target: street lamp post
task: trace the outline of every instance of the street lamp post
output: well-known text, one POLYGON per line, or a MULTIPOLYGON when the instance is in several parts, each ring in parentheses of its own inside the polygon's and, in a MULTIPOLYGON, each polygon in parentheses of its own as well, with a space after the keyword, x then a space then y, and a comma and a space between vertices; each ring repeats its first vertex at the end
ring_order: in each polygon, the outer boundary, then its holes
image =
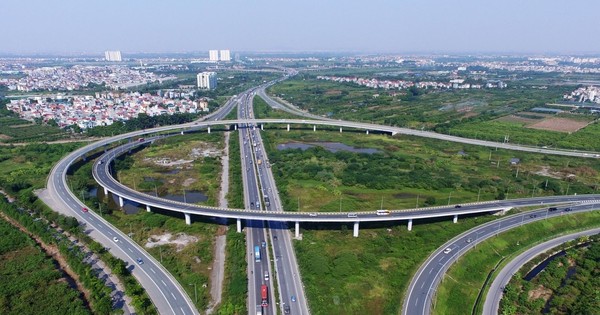
POLYGON ((450 203, 452 192, 449 193, 448 201, 448 205, 450 205, 450 203))
POLYGON ((187 284, 191 286, 193 285, 194 287, 195 299, 195 303, 197 303, 197 288, 196 283, 190 284, 192 283, 187 284))

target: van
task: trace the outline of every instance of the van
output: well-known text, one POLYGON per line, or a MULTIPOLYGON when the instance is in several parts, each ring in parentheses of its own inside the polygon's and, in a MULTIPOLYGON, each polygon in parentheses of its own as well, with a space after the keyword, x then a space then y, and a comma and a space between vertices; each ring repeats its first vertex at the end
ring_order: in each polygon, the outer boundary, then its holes
POLYGON ((269 275, 268 271, 265 271, 264 274, 264 279, 265 281, 269 281, 269 275))
POLYGON ((357 216, 357 214, 355 213, 348 213, 347 217, 352 218, 356 218, 357 216))
POLYGON ((377 210, 377 214, 378 216, 389 215, 390 213, 390 211, 388 210, 377 210))

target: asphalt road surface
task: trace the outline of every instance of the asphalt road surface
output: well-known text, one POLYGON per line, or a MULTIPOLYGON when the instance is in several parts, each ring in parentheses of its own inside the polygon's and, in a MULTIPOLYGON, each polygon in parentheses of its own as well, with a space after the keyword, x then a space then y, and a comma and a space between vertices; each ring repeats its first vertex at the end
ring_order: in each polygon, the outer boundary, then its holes
POLYGON ((510 216, 487 223, 472 229, 454 238, 435 251, 422 265, 413 278, 407 290, 408 293, 403 306, 403 314, 411 315, 426 314, 430 314, 432 299, 443 276, 446 271, 459 257, 482 241, 497 234, 521 225, 547 218, 598 209, 600 205, 592 203, 585 203, 583 204, 576 204, 563 207, 557 207, 556 210, 551 211, 547 208, 522 213, 510 216), (565 211, 568 207, 570 211, 565 211))
POLYGON ((503 295, 503 289, 509 282, 516 272, 525 264, 537 256, 550 250, 562 244, 579 238, 583 236, 588 236, 595 235, 600 233, 600 228, 596 228, 588 230, 570 234, 553 239, 533 247, 518 256, 507 264, 498 274, 492 283, 485 299, 483 311, 483 314, 498 314, 500 302, 503 295))

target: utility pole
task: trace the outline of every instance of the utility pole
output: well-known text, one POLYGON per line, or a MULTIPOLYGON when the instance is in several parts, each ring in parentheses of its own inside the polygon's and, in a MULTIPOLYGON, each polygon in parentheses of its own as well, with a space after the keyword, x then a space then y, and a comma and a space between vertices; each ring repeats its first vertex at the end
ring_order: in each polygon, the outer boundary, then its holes
POLYGON ((184 190, 183 188, 183 195, 184 203, 187 203, 186 198, 185 188, 184 190))
POLYGON ((481 189, 480 187, 478 191, 477 202, 481 201, 480 200, 480 195, 481 189))
POLYGON ((448 205, 450 205, 450 203, 452 192, 449 193, 448 201, 448 205))
POLYGON ((419 204, 419 200, 420 194, 418 194, 416 201, 416 207, 414 208, 418 208, 419 204))

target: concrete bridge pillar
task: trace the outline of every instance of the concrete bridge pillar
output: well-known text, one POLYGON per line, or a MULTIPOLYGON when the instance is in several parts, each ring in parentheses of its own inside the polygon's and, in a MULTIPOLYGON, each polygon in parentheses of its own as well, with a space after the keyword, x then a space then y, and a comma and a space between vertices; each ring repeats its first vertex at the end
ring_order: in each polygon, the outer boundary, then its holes
POLYGON ((295 223, 295 238, 299 238, 299 223, 297 220, 295 223))
POLYGON ((234 130, 237 130, 237 124, 234 125, 234 130))
POLYGON ((104 195, 107 196, 108 196, 109 192, 106 187, 103 187, 104 191, 104 195))
POLYGON ((290 124, 287 124, 287 131, 290 131, 290 124))
POLYGON ((398 133, 396 132, 391 132, 391 135, 394 136, 398 133))
POLYGON ((358 237, 359 233, 359 223, 358 221, 354 223, 353 230, 353 237, 358 237))
POLYGON ((411 219, 409 219, 408 222, 408 231, 411 231, 412 229, 413 220, 411 219))
POLYGON ((339 128, 340 132, 341 134, 342 132, 342 127, 339 128))
POLYGON ((124 201, 123 197, 119 196, 119 206, 122 208, 124 205, 124 201))
POLYGON ((150 205, 146 205, 146 210, 147 212, 151 212, 151 206, 150 205))
POLYGON ((254 124, 252 127, 253 132, 255 129, 256 131, 256 127, 254 124))
POLYGON ((207 127, 207 130, 210 135, 211 132, 211 128, 209 127, 211 126, 207 127))
POLYGON ((184 135, 184 131, 183 130, 179 133, 182 135, 184 135))
POLYGON ((242 228, 241 219, 237 219, 236 221, 237 225, 236 223, 237 230, 236 228, 237 233, 241 233, 242 232, 242 228))
POLYGON ((265 130, 264 129, 264 124, 261 124, 261 131, 265 130))
POLYGON ((369 130, 366 130, 366 134, 368 135, 369 134, 369 130))
POLYGON ((316 131, 316 125, 313 125, 313 131, 316 131))
POLYGON ((184 213, 185 217, 185 221, 186 225, 191 225, 191 215, 187 213, 184 213))
POLYGON ((453 223, 457 223, 458 217, 458 215, 454 215, 453 219, 453 223))

